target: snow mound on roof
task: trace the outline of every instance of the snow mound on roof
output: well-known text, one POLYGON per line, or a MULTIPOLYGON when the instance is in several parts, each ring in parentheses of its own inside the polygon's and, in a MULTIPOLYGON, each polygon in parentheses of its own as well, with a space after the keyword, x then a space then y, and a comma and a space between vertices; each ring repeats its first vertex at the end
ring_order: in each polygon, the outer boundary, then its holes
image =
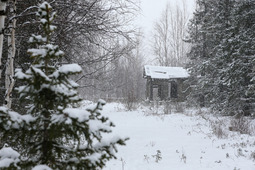
POLYGON ((156 66, 146 65, 144 66, 145 70, 145 76, 148 77, 160 79, 180 78, 185 78, 189 77, 189 74, 187 70, 182 67, 172 67, 156 66))

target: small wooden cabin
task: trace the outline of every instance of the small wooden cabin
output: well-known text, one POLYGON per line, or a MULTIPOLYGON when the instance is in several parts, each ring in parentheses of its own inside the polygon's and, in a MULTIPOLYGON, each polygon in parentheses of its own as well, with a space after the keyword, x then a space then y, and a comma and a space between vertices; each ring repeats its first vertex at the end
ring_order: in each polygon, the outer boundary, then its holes
POLYGON ((145 65, 144 68, 143 77, 147 80, 146 83, 146 99, 150 100, 151 101, 157 99, 161 100, 161 101, 165 100, 184 101, 186 98, 186 92, 185 92, 187 88, 184 84, 184 82, 189 76, 187 70, 181 67, 169 67, 157 66, 145 65))

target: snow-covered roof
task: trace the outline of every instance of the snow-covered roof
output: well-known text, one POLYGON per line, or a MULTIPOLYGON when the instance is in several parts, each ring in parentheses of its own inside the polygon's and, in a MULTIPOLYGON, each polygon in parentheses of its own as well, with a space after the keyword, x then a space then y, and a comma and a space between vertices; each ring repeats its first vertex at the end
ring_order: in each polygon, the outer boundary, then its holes
POLYGON ((180 78, 185 78, 189 77, 187 70, 182 67, 171 67, 157 66, 145 65, 144 67, 145 71, 144 75, 145 77, 149 77, 157 79, 163 79, 180 78))

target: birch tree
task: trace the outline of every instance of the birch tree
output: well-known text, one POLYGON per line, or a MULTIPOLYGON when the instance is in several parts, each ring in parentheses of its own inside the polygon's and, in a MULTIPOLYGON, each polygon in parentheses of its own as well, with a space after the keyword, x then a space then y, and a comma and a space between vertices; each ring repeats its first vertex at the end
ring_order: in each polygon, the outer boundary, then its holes
POLYGON ((176 5, 174 8, 168 4, 165 9, 162 13, 160 20, 156 22, 154 27, 153 42, 152 46, 158 62, 161 66, 183 66, 187 62, 186 53, 188 52, 189 46, 188 44, 184 42, 185 37, 187 29, 188 18, 187 9, 186 5, 184 1, 182 1, 182 6, 176 5))
POLYGON ((15 43, 15 37, 16 19, 16 0, 14 0, 10 2, 10 11, 11 15, 8 27, 9 32, 8 33, 8 56, 6 64, 5 79, 5 87, 6 91, 5 96, 5 105, 9 108, 11 108, 12 99, 11 96, 13 89, 15 81, 14 80, 14 61, 16 48, 15 43))

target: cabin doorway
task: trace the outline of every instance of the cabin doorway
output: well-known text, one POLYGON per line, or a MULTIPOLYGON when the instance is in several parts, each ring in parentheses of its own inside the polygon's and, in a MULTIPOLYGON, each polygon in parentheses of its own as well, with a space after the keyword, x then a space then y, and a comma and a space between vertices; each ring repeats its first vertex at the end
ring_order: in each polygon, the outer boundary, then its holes
POLYGON ((154 87, 153 88, 153 99, 157 99, 159 96, 159 91, 158 86, 154 87))
POLYGON ((175 81, 171 81, 169 84, 169 91, 170 95, 169 93, 170 98, 178 98, 178 86, 176 82, 175 81))

